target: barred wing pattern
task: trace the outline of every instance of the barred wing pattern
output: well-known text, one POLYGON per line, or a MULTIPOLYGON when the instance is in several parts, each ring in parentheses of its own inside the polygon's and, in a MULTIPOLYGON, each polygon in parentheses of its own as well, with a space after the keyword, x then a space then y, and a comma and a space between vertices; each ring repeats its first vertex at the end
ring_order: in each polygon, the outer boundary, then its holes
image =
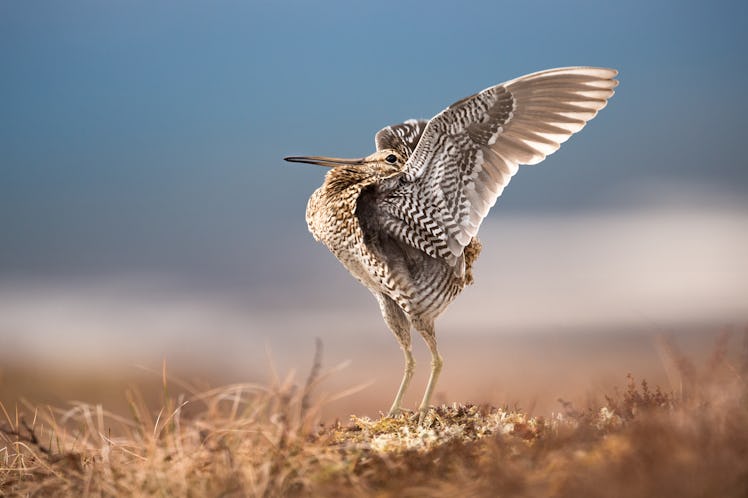
POLYGON ((555 151, 573 134, 577 132, 605 106, 618 83, 615 79, 617 70, 587 67, 568 67, 533 73, 487 89, 453 104, 429 121, 403 169, 402 175, 382 184, 380 188, 382 203, 380 208, 385 215, 384 228, 394 236, 434 257, 444 258, 460 275, 464 272, 463 250, 477 233, 481 223, 520 165, 538 163, 555 151))
POLYGON ((389 149, 398 151, 404 158, 408 158, 412 154, 416 147, 428 122, 427 120, 421 120, 411 119, 400 124, 387 126, 378 132, 375 137, 375 144, 378 151, 389 149))

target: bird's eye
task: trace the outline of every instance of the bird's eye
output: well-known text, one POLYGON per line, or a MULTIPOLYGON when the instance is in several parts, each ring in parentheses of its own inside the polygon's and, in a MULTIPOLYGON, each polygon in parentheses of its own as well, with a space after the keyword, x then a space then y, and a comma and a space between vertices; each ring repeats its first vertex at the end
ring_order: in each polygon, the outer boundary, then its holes
POLYGON ((393 154, 389 154, 385 159, 385 161, 391 164, 393 164, 397 161, 397 157, 393 154))

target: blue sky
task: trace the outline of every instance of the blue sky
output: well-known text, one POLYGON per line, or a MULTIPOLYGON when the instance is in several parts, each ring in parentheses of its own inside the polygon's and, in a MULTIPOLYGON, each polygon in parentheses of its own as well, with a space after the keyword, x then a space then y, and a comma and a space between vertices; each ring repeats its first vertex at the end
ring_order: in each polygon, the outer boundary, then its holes
POLYGON ((456 2, 225 2, 81 1, 1 3, 0 14, 0 279, 50 277, 142 272, 250 283, 265 280, 289 258, 301 260, 314 244, 303 223, 306 200, 323 179, 321 169, 282 163, 282 156, 294 154, 361 156, 373 150, 373 134, 381 127, 413 117, 430 117, 452 102, 481 89, 528 72, 566 65, 598 65, 619 68, 621 85, 607 109, 543 165, 521 171, 491 214, 599 210, 636 204, 641 186, 684 186, 705 190, 698 202, 717 202, 722 196, 746 200, 748 165, 742 150, 748 105, 744 92, 748 75, 748 8, 743 2, 472 2, 466 5, 456 2))

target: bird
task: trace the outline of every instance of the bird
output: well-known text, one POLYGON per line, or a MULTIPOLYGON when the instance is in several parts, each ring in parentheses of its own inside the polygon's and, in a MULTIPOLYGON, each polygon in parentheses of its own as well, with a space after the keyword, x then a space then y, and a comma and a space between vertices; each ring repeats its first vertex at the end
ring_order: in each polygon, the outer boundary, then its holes
POLYGON ((473 266, 482 248, 477 235, 482 222, 520 165, 533 165, 542 161, 604 108, 618 84, 616 69, 581 66, 551 69, 528 74, 491 87, 454 103, 429 120, 412 119, 380 129, 375 136, 376 151, 362 158, 348 159, 318 156, 289 156, 285 161, 330 167, 321 186, 311 195, 306 208, 306 222, 315 239, 325 245, 345 268, 376 297, 385 323, 397 340, 404 356, 404 373, 388 416, 403 414, 402 401, 416 367, 411 348, 411 329, 418 331, 432 354, 429 379, 418 410, 419 422, 423 421, 444 363, 437 347, 434 321, 466 286, 473 283, 473 266))

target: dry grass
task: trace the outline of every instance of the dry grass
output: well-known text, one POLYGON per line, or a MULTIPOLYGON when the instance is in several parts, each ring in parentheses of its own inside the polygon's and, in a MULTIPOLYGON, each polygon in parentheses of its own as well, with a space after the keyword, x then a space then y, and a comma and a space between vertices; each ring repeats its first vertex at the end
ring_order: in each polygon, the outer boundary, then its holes
POLYGON ((324 426, 319 423, 320 406, 328 400, 312 400, 320 378, 319 347, 314 367, 303 386, 297 386, 290 375, 267 386, 240 384, 199 392, 168 378, 164 366, 161 407, 153 410, 134 389, 125 393, 132 415, 123 418, 96 406, 78 403, 65 410, 27 405, 9 410, 5 406, 0 428, 0 496, 121 496, 528 496, 661 496, 745 496, 748 484, 748 342, 742 359, 735 364, 727 359, 727 337, 718 343, 710 361, 698 368, 665 340, 661 345, 676 387, 675 392, 663 392, 629 376, 626 388, 608 395, 600 404, 580 410, 561 399, 561 412, 538 418, 516 409, 469 405, 442 406, 432 411, 422 427, 412 417, 369 419, 352 417, 349 422, 324 426))

